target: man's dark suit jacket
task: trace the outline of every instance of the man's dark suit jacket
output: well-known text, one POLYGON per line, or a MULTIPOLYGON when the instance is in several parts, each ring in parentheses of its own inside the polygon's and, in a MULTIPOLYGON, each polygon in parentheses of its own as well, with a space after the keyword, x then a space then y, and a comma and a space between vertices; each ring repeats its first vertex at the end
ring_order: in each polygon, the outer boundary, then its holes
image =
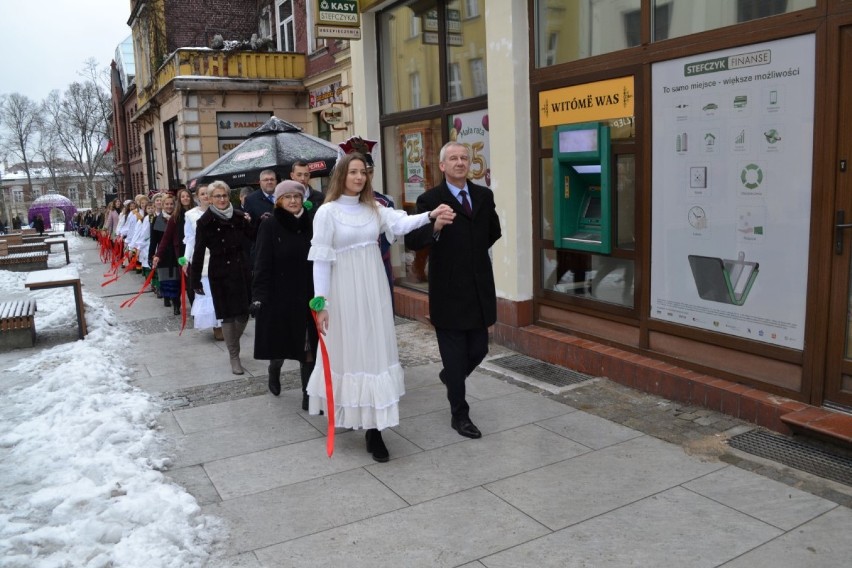
POLYGON ((245 198, 243 210, 251 215, 251 224, 256 230, 260 223, 263 213, 271 213, 274 207, 273 203, 269 201, 262 189, 257 189, 251 193, 245 198))
POLYGON ((431 244, 428 273, 431 323, 437 328, 463 330, 476 329, 491 326, 496 320, 496 296, 492 265, 488 250, 501 236, 500 220, 497 214, 492 191, 488 188, 467 182, 472 204, 472 217, 466 216, 461 205, 448 188, 445 180, 439 185, 425 192, 416 200, 417 213, 433 210, 443 203, 448 204, 456 214, 454 221, 442 229, 437 240, 433 237, 434 227, 430 224, 409 233, 405 238, 406 247, 416 250, 431 244))

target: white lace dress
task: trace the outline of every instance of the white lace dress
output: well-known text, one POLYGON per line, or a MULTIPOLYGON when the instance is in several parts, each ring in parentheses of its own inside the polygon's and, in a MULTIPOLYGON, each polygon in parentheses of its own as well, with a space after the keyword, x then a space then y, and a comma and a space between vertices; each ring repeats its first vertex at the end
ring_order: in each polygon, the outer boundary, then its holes
MULTIPOLYGON (((357 197, 341 196, 338 200, 322 205, 317 211, 314 221, 314 233, 308 259, 314 261, 315 295, 327 297, 329 317, 328 330, 325 340, 329 355, 334 397, 335 425, 341 428, 363 429, 374 428, 381 430, 399 424, 398 401, 405 392, 403 370, 399 362, 390 292, 378 245, 378 237, 382 231, 391 243, 394 238, 429 223, 428 213, 410 216, 403 211, 382 207, 375 208, 359 203, 357 197)), ((309 413, 316 414, 327 407, 323 361, 318 349, 317 362, 306 389, 310 396, 309 413)))

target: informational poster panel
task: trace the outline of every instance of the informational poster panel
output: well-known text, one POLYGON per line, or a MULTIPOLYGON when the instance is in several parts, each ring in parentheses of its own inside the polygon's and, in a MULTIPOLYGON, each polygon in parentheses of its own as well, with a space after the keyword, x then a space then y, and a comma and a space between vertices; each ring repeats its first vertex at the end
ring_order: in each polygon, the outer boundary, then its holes
POLYGON ((412 127, 412 128, 400 130, 400 140, 402 158, 404 203, 413 205, 421 194, 425 192, 428 177, 426 170, 426 143, 429 139, 429 133, 424 129, 412 127))
POLYGON ((468 176, 474 183, 490 187, 491 182, 488 109, 479 110, 450 116, 449 121, 449 140, 464 144, 470 149, 471 157, 470 170, 468 176))
POLYGON ((815 42, 813 34, 657 63, 652 69, 653 144, 651 318, 795 349, 803 349, 812 183, 815 42))

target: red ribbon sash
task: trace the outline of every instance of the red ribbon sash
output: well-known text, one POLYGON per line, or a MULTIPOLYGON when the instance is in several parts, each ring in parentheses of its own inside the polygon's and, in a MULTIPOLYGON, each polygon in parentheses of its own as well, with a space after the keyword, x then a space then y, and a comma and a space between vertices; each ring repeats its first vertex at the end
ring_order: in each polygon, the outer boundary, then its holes
POLYGON ((334 447, 335 422, 334 413, 334 400, 332 380, 328 352, 319 325, 316 312, 311 311, 318 332, 319 344, 323 365, 327 404, 326 413, 328 417, 327 442, 327 454, 329 458, 333 455, 334 447))

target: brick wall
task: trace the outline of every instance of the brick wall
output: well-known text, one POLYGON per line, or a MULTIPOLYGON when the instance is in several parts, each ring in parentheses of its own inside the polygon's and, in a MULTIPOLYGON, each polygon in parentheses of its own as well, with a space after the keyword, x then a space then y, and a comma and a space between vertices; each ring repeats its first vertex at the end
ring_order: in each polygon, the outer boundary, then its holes
POLYGON ((257 5, 256 0, 166 0, 165 13, 167 32, 167 42, 169 53, 180 47, 208 47, 214 35, 219 34, 226 40, 249 40, 252 34, 257 33, 258 24, 257 5))

